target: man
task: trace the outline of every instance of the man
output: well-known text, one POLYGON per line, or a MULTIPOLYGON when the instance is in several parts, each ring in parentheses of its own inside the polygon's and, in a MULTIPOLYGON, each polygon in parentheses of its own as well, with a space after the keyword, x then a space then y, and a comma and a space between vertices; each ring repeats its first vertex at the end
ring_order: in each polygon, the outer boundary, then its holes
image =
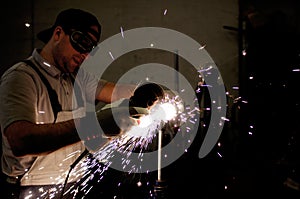
MULTIPOLYGON (((125 85, 118 85, 104 80, 100 80, 83 70, 79 70, 80 66, 100 40, 101 26, 95 16, 85 11, 78 9, 68 9, 59 13, 53 26, 41 32, 36 36, 46 44, 42 49, 35 49, 27 61, 17 63, 6 71, 2 76, 0 88, 0 121, 3 145, 2 170, 9 185, 20 188, 20 199, 32 195, 33 198, 50 198, 59 198, 63 182, 70 167, 83 151, 85 147, 78 134, 76 128, 84 121, 86 102, 94 103, 98 100, 108 104, 119 98, 127 98, 131 96, 135 86, 125 85), (73 86, 77 85, 80 89, 79 94, 73 95, 73 86), (112 96, 113 91, 117 94, 112 96)), ((68 182, 73 183, 77 180, 75 175, 71 175, 68 182)), ((18 199, 19 192, 9 194, 18 199)))

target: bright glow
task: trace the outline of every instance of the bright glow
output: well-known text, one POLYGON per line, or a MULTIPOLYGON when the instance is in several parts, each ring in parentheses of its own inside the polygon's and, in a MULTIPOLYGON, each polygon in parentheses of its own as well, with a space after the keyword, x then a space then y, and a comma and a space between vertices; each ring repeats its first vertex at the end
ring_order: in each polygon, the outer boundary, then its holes
POLYGON ((176 115, 176 109, 174 105, 170 103, 165 103, 161 105, 161 106, 165 113, 165 120, 169 120, 173 119, 176 115))
POLYGON ((139 127, 143 128, 149 126, 153 121, 150 115, 147 115, 142 117, 138 120, 140 120, 139 127))
POLYGON ((154 106, 151 110, 151 114, 153 118, 153 120, 157 120, 166 121, 173 119, 177 114, 176 106, 170 103, 164 103, 162 104, 158 104, 154 106))
POLYGON ((157 104, 153 106, 150 110, 148 115, 143 116, 139 119, 140 121, 139 125, 135 126, 132 127, 127 133, 128 135, 136 137, 143 137, 145 138, 150 136, 151 138, 155 133, 156 135, 156 130, 160 128, 162 124, 163 123, 168 121, 172 119, 177 116, 177 111, 175 105, 168 102, 168 103, 157 104))

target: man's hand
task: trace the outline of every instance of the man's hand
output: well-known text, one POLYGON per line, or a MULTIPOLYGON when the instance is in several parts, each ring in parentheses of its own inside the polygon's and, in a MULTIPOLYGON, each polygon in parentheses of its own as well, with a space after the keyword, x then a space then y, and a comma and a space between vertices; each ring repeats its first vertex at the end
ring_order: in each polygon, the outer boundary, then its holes
POLYGON ((102 110, 101 110, 96 113, 98 121, 105 135, 110 136, 115 136, 128 131, 132 128, 132 126, 138 125, 138 118, 143 115, 148 114, 148 110, 146 108, 136 107, 116 107, 114 108, 109 108, 102 110))

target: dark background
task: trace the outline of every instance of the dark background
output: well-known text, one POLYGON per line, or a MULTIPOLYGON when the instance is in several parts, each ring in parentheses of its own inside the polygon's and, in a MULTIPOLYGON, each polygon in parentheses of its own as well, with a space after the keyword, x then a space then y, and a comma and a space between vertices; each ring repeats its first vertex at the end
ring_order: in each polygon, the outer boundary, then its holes
MULTIPOLYGON (((189 165, 182 173, 173 176, 172 180, 180 179, 180 192, 177 187, 175 193, 200 195, 200 198, 214 198, 218 196, 227 196, 240 198, 262 196, 292 198, 300 196, 300 111, 299 85, 300 81, 300 1, 255 1, 239 1, 239 25, 238 29, 230 28, 239 32, 239 43, 240 99, 235 100, 231 112, 231 120, 225 126, 220 139, 221 146, 216 146, 213 152, 203 159, 195 158, 201 144, 193 143, 192 147, 195 151, 194 155, 187 155, 178 161, 183 168, 189 165), (222 158, 218 157, 218 153, 222 154, 222 158)), ((176 199, 176 194, 172 196, 176 199)))

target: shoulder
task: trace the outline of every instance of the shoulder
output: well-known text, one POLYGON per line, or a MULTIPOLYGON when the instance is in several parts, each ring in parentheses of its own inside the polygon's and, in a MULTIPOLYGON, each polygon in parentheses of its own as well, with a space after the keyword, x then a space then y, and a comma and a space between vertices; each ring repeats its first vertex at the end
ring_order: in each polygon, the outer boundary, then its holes
POLYGON ((26 63, 22 61, 20 61, 16 63, 9 68, 3 73, 2 77, 5 77, 10 75, 14 73, 21 73, 34 74, 34 70, 26 63))
POLYGON ((10 88, 11 87, 30 87, 38 82, 39 82, 39 77, 37 73, 35 72, 33 68, 29 66, 25 63, 21 61, 13 65, 4 72, 1 78, 1 88, 6 87, 10 88))

